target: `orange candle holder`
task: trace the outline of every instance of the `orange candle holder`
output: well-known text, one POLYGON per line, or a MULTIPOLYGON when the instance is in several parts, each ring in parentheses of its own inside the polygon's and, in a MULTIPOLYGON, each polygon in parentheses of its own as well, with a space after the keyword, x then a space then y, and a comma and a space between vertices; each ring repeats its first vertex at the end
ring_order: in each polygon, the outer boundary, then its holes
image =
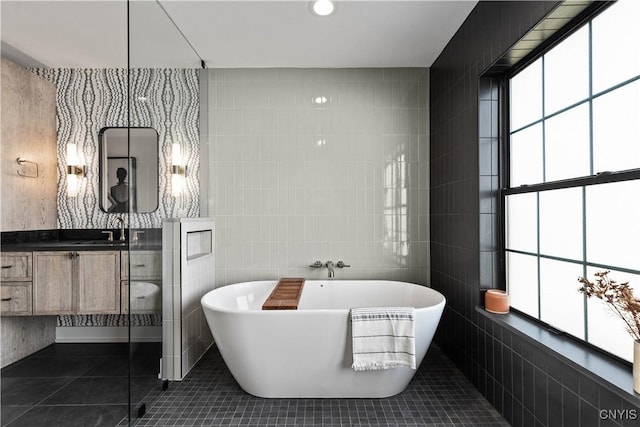
POLYGON ((501 314, 505 314, 509 312, 509 298, 508 294, 504 291, 495 289, 491 289, 486 291, 485 296, 485 310, 492 313, 501 314))

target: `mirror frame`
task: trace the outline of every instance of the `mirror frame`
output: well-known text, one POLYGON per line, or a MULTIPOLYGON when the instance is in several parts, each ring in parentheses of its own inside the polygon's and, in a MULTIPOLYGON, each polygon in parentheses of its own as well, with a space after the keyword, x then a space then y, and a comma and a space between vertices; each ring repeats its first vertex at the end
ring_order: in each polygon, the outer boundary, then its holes
MULTIPOLYGON (((155 189, 156 193, 156 202, 154 208, 148 211, 142 212, 137 211, 130 205, 127 213, 144 214, 152 213, 158 210, 160 201, 160 158, 161 154, 160 147, 159 134, 157 130, 151 127, 146 126, 138 127, 128 127, 108 126, 100 129, 98 134, 99 146, 98 155, 99 171, 98 178, 99 196, 98 205, 100 210, 105 213, 122 213, 120 212, 109 212, 103 205, 103 199, 105 198, 103 180, 106 173, 106 165, 104 165, 103 159, 113 158, 125 161, 126 157, 116 156, 109 157, 105 146, 104 137, 104 133, 110 129, 127 129, 129 142, 128 152, 130 148, 130 130, 135 129, 150 129, 156 134, 156 150, 157 154, 156 158, 158 174, 158 178, 157 185, 155 189)), ((135 174, 136 157, 129 157, 129 169, 134 171, 132 175, 135 174)), ((138 193, 137 186, 129 192, 138 193)))

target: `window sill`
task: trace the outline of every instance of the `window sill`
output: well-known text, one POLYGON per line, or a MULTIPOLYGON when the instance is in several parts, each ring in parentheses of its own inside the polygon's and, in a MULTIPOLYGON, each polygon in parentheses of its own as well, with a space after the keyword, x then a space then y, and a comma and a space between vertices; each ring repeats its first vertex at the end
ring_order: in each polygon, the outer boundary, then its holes
POLYGON ((481 307, 476 307, 477 312, 503 327, 517 334, 533 344, 551 351, 555 356, 559 356, 564 363, 572 366, 614 393, 636 405, 640 404, 640 394, 634 392, 631 369, 628 365, 589 348, 570 338, 550 332, 545 328, 521 315, 511 312, 507 314, 493 314, 486 311, 481 307))

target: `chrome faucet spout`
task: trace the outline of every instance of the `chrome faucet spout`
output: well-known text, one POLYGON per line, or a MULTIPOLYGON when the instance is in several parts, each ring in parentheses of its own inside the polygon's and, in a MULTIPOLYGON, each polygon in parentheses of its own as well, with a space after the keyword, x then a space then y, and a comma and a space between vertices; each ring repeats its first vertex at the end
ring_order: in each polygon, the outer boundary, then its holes
POLYGON ((118 223, 119 223, 120 228, 120 232, 119 241, 123 242, 126 241, 125 234, 125 222, 124 218, 120 217, 116 217, 114 221, 118 223))
POLYGON ((326 266, 328 269, 328 276, 329 278, 333 278, 334 276, 334 263, 331 261, 327 261, 326 266))

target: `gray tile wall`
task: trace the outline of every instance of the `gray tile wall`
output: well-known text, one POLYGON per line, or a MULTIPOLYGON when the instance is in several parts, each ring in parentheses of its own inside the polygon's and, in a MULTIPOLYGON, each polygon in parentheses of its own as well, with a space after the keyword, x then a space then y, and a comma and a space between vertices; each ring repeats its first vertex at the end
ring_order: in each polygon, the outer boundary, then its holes
POLYGON ((515 426, 578 426, 631 425, 640 419, 638 399, 620 397, 566 359, 562 359, 514 330, 505 328, 475 310, 480 303, 481 290, 493 286, 499 271, 496 248, 497 226, 496 202, 499 136, 495 118, 498 113, 497 89, 490 80, 478 79, 482 73, 553 8, 557 2, 480 2, 431 68, 430 105, 431 131, 431 274, 432 286, 445 294, 448 302, 436 341, 498 410, 515 426), (600 410, 635 409, 614 420, 600 410))
POLYGON ((309 269, 313 261, 342 260, 351 268, 336 269, 335 277, 342 279, 387 279, 429 284, 429 213, 428 68, 364 69, 208 69, 209 98, 209 182, 201 189, 208 192, 207 212, 216 218, 216 279, 218 285, 255 280, 272 280, 283 277, 327 278, 327 269, 309 269), (317 97, 326 97, 325 103, 313 103, 317 97))

